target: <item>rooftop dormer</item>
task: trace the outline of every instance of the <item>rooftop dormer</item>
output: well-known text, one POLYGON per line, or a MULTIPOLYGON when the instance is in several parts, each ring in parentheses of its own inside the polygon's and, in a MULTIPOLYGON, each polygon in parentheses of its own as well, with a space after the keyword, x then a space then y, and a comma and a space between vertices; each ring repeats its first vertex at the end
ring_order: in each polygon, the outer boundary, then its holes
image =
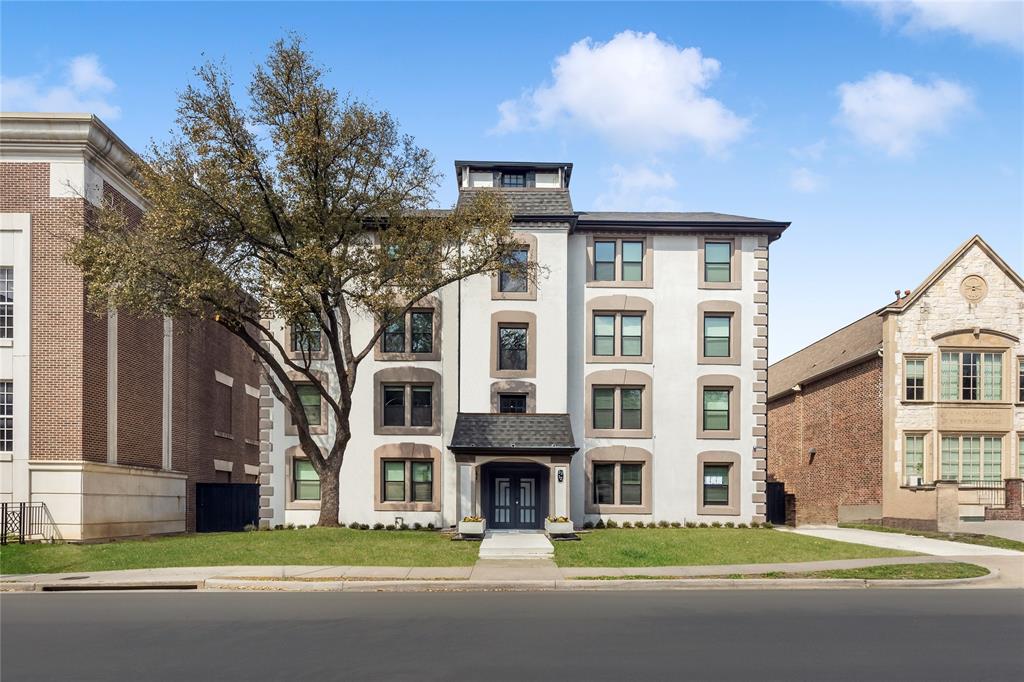
POLYGON ((460 189, 500 188, 505 189, 568 189, 573 164, 552 162, 507 162, 485 161, 460 161, 455 161, 456 177, 460 189))

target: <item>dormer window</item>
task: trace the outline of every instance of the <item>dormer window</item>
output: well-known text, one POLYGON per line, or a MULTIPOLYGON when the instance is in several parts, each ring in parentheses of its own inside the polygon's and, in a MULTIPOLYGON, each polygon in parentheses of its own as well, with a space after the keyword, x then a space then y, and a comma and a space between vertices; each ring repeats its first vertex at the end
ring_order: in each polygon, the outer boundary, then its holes
POLYGON ((525 175, 521 173, 517 174, 511 174, 507 173, 501 175, 501 186, 504 188, 522 188, 526 186, 526 179, 525 175))

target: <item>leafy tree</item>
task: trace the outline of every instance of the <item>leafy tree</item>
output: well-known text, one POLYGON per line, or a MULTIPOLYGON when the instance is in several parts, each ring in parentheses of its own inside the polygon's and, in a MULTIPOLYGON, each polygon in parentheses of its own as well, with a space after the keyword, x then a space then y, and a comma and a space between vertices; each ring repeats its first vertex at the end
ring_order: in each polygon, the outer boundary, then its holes
POLYGON ((233 82, 223 65, 208 63, 196 69, 197 83, 180 92, 175 129, 168 142, 153 142, 139 163, 135 186, 148 207, 139 220, 111 197, 90 211, 90 229, 69 247, 68 260, 83 269, 92 308, 99 312, 112 308, 143 316, 194 316, 216 321, 252 350, 274 395, 289 412, 301 445, 321 480, 321 526, 338 526, 339 474, 351 434, 350 417, 359 368, 386 328, 425 296, 469 276, 519 268, 518 276, 536 277, 533 266, 512 265, 511 254, 516 245, 509 210, 499 197, 487 194, 448 211, 430 210, 439 178, 430 154, 401 133, 393 117, 350 98, 339 98, 297 38, 275 42, 264 64, 255 67, 245 104, 237 101, 233 82), (299 384, 312 384, 322 397, 333 426, 321 447, 314 439, 298 393, 299 384), (281 323, 299 328, 298 357, 283 345, 281 323), (372 332, 367 338, 353 338, 353 320, 371 319, 372 332), (327 359, 313 359, 315 333, 320 332, 327 359))

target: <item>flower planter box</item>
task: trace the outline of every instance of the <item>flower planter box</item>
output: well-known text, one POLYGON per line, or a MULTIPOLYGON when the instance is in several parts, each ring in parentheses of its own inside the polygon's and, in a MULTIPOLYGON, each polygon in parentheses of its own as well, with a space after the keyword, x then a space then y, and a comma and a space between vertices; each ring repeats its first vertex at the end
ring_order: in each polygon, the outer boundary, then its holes
POLYGON ((574 533, 574 525, 572 521, 560 522, 545 520, 545 530, 552 535, 565 535, 574 533))
POLYGON ((485 533, 486 519, 479 521, 460 521, 458 524, 458 530, 461 535, 468 536, 481 536, 485 533))

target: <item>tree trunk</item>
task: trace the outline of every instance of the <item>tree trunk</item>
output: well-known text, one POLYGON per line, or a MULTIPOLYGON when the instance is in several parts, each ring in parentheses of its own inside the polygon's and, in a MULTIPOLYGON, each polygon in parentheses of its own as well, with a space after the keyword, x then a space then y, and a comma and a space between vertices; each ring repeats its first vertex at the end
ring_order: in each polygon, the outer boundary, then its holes
POLYGON ((320 515, 317 525, 321 527, 339 527, 341 524, 339 520, 339 505, 340 501, 339 494, 341 458, 336 456, 337 464, 329 460, 327 463, 329 474, 320 477, 320 490, 321 494, 320 505, 320 515))

